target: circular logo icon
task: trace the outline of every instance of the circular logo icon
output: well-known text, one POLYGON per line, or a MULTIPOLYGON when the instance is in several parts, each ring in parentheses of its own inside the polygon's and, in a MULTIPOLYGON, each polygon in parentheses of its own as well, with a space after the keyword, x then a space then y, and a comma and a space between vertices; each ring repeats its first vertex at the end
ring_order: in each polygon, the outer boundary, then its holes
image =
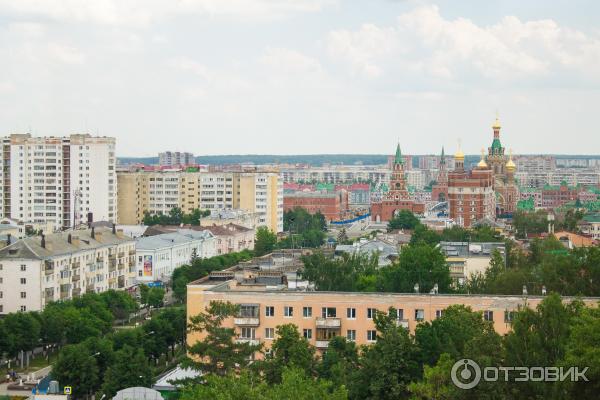
POLYGON ((454 385, 461 389, 465 389, 466 390, 474 388, 481 381, 481 370, 478 364, 474 361, 470 359, 461 359, 454 364, 451 371, 451 378, 454 385))

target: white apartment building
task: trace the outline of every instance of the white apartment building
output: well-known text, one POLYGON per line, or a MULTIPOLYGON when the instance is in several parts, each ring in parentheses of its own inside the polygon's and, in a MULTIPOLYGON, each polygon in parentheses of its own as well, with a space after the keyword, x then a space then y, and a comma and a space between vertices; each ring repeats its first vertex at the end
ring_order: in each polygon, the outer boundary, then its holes
POLYGON ((201 209, 218 210, 234 208, 234 194, 236 177, 237 173, 231 172, 204 172, 199 175, 198 189, 199 193, 199 204, 201 209))
POLYGON ((137 282, 146 283, 158 281, 167 282, 169 281, 175 268, 185 264, 189 264, 193 255, 200 258, 208 258, 217 255, 216 242, 213 234, 208 230, 200 231, 181 229, 176 232, 160 234, 136 239, 136 256, 137 282))
POLYGON ((0 250, 0 314, 22 311, 40 311, 50 302, 69 299, 90 292, 101 292, 111 289, 122 289, 135 285, 135 241, 121 232, 108 228, 94 228, 23 238, 0 250))
POLYGON ((0 173, 1 184, 0 189, 0 217, 41 224, 50 223, 57 227, 68 227, 87 222, 89 215, 95 220, 117 221, 117 179, 116 174, 115 139, 107 137, 95 137, 77 134, 64 137, 33 137, 29 134, 14 134, 1 139, 3 148, 1 155, 3 169, 0 173))
POLYGON ((176 152, 168 151, 159 153, 159 166, 172 166, 189 165, 195 163, 195 159, 193 154, 188 152, 184 152, 174 151, 176 152))
POLYGON ((381 182, 388 183, 390 179, 390 170, 388 166, 369 166, 344 165, 340 166, 332 166, 310 167, 306 166, 298 167, 283 167, 280 169, 283 181, 287 183, 290 182, 311 182, 340 183, 345 183, 363 181, 381 182))

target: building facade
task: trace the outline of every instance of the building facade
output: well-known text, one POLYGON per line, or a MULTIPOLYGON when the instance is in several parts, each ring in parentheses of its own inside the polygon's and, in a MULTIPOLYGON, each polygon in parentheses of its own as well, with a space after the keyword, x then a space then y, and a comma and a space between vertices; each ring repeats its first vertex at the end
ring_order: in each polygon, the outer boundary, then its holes
POLYGON ((349 193, 345 190, 330 192, 304 192, 302 191, 284 194, 284 211, 289 211, 299 207, 304 209, 311 214, 315 214, 319 211, 324 216, 327 221, 335 221, 343 219, 344 214, 349 210, 349 193))
POLYGON ((182 152, 174 151, 176 152, 168 151, 159 153, 159 166, 172 166, 190 165, 195 163, 195 159, 193 154, 188 152, 182 152))
POLYGON ((136 270, 137 282, 146 283, 159 281, 166 282, 170 280, 174 270, 179 266, 190 263, 192 257, 207 258, 217 255, 214 235, 208 231, 200 231, 185 229, 178 229, 177 231, 150 236, 136 238, 136 270))
POLYGON ((114 138, 76 134, 64 137, 33 137, 29 134, 14 134, 2 139, 3 150, 1 154, 3 167, 0 176, 2 183, 0 187, 0 217, 42 224, 50 222, 58 228, 70 228, 85 222, 89 219, 116 222, 117 216, 117 186, 115 144, 114 138))
POLYGON ((492 144, 488 149, 486 161, 493 173, 494 179, 494 190, 496 194, 496 216, 512 215, 516 209, 516 204, 519 199, 517 186, 515 180, 516 164, 513 163, 512 156, 508 157, 505 153, 505 149, 502 145, 500 139, 500 134, 501 126, 498 117, 492 127, 493 131, 493 140, 492 144))
MULTIPOLYGON (((293 323, 308 342, 320 351, 326 350, 331 339, 336 336, 343 336, 359 345, 373 344, 377 339, 373 318, 376 312, 387 312, 390 307, 395 307, 398 324, 413 332, 419 323, 430 322, 442 315, 447 307, 458 304, 469 306, 475 311, 482 312, 482 317, 490 322, 499 334, 510 332, 513 313, 523 306, 534 308, 543 300, 538 296, 506 296, 409 294, 297 291, 269 287, 265 284, 247 283, 233 279, 225 282, 211 282, 207 280, 199 280, 188 285, 187 296, 187 306, 188 318, 203 312, 212 301, 227 301, 240 306, 240 313, 234 318, 227 318, 222 325, 235 328, 238 341, 264 345, 265 350, 269 349, 276 338, 276 326, 293 323)), ((203 338, 203 333, 192 332, 187 335, 188 346, 203 338)), ((583 299, 588 306, 596 303, 596 299, 583 299)), ((567 302, 574 300, 566 297, 567 302)))
POLYGON ((98 293, 111 289, 124 289, 134 285, 136 276, 135 259, 135 240, 114 229, 104 228, 94 228, 23 238, 0 250, 0 314, 22 311, 40 311, 50 302, 69 299, 87 293, 94 292, 98 293))
POLYGON ((425 210, 425 204, 416 202, 411 196, 407 188, 404 167, 405 162, 400 150, 400 146, 398 143, 392 166, 392 171, 389 186, 389 190, 380 197, 371 203, 371 217, 374 221, 381 222, 385 222, 390 220, 401 210, 408 210, 416 214, 423 214, 425 210))

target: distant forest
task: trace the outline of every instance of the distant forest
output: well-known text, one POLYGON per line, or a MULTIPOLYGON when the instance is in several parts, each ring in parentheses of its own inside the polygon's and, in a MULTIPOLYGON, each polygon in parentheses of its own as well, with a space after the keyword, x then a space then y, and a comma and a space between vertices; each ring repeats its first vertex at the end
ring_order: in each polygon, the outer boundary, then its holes
MULTIPOLYGON (((375 154, 315 154, 311 155, 227 155, 197 156, 195 161, 199 164, 215 165, 248 163, 251 164, 275 164, 279 163, 290 164, 308 164, 316 166, 320 166, 324 164, 351 165, 379 165, 386 164, 389 155, 375 154)), ((154 164, 158 164, 158 157, 118 157, 119 163, 124 164, 141 163, 150 165, 154 164)), ((475 164, 480 160, 480 155, 467 155, 465 161, 466 166, 475 164)), ((576 156, 556 155, 556 159, 566 158, 570 159, 587 158, 600 158, 600 156, 588 156, 578 155, 576 156)), ((413 167, 418 167, 418 155, 413 155, 413 167)))

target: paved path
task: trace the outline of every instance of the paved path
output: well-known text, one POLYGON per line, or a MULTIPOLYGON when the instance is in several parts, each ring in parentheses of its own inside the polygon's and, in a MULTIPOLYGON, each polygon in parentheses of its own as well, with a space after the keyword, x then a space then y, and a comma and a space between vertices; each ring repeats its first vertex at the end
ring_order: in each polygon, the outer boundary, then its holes
MULTIPOLYGON (((0 395, 19 396, 29 396, 32 392, 29 390, 8 390, 8 386, 14 383, 4 383, 0 384, 0 395)), ((49 374, 51 370, 51 365, 30 373, 22 375, 22 377, 25 381, 30 376, 33 380, 41 379, 49 374)))

